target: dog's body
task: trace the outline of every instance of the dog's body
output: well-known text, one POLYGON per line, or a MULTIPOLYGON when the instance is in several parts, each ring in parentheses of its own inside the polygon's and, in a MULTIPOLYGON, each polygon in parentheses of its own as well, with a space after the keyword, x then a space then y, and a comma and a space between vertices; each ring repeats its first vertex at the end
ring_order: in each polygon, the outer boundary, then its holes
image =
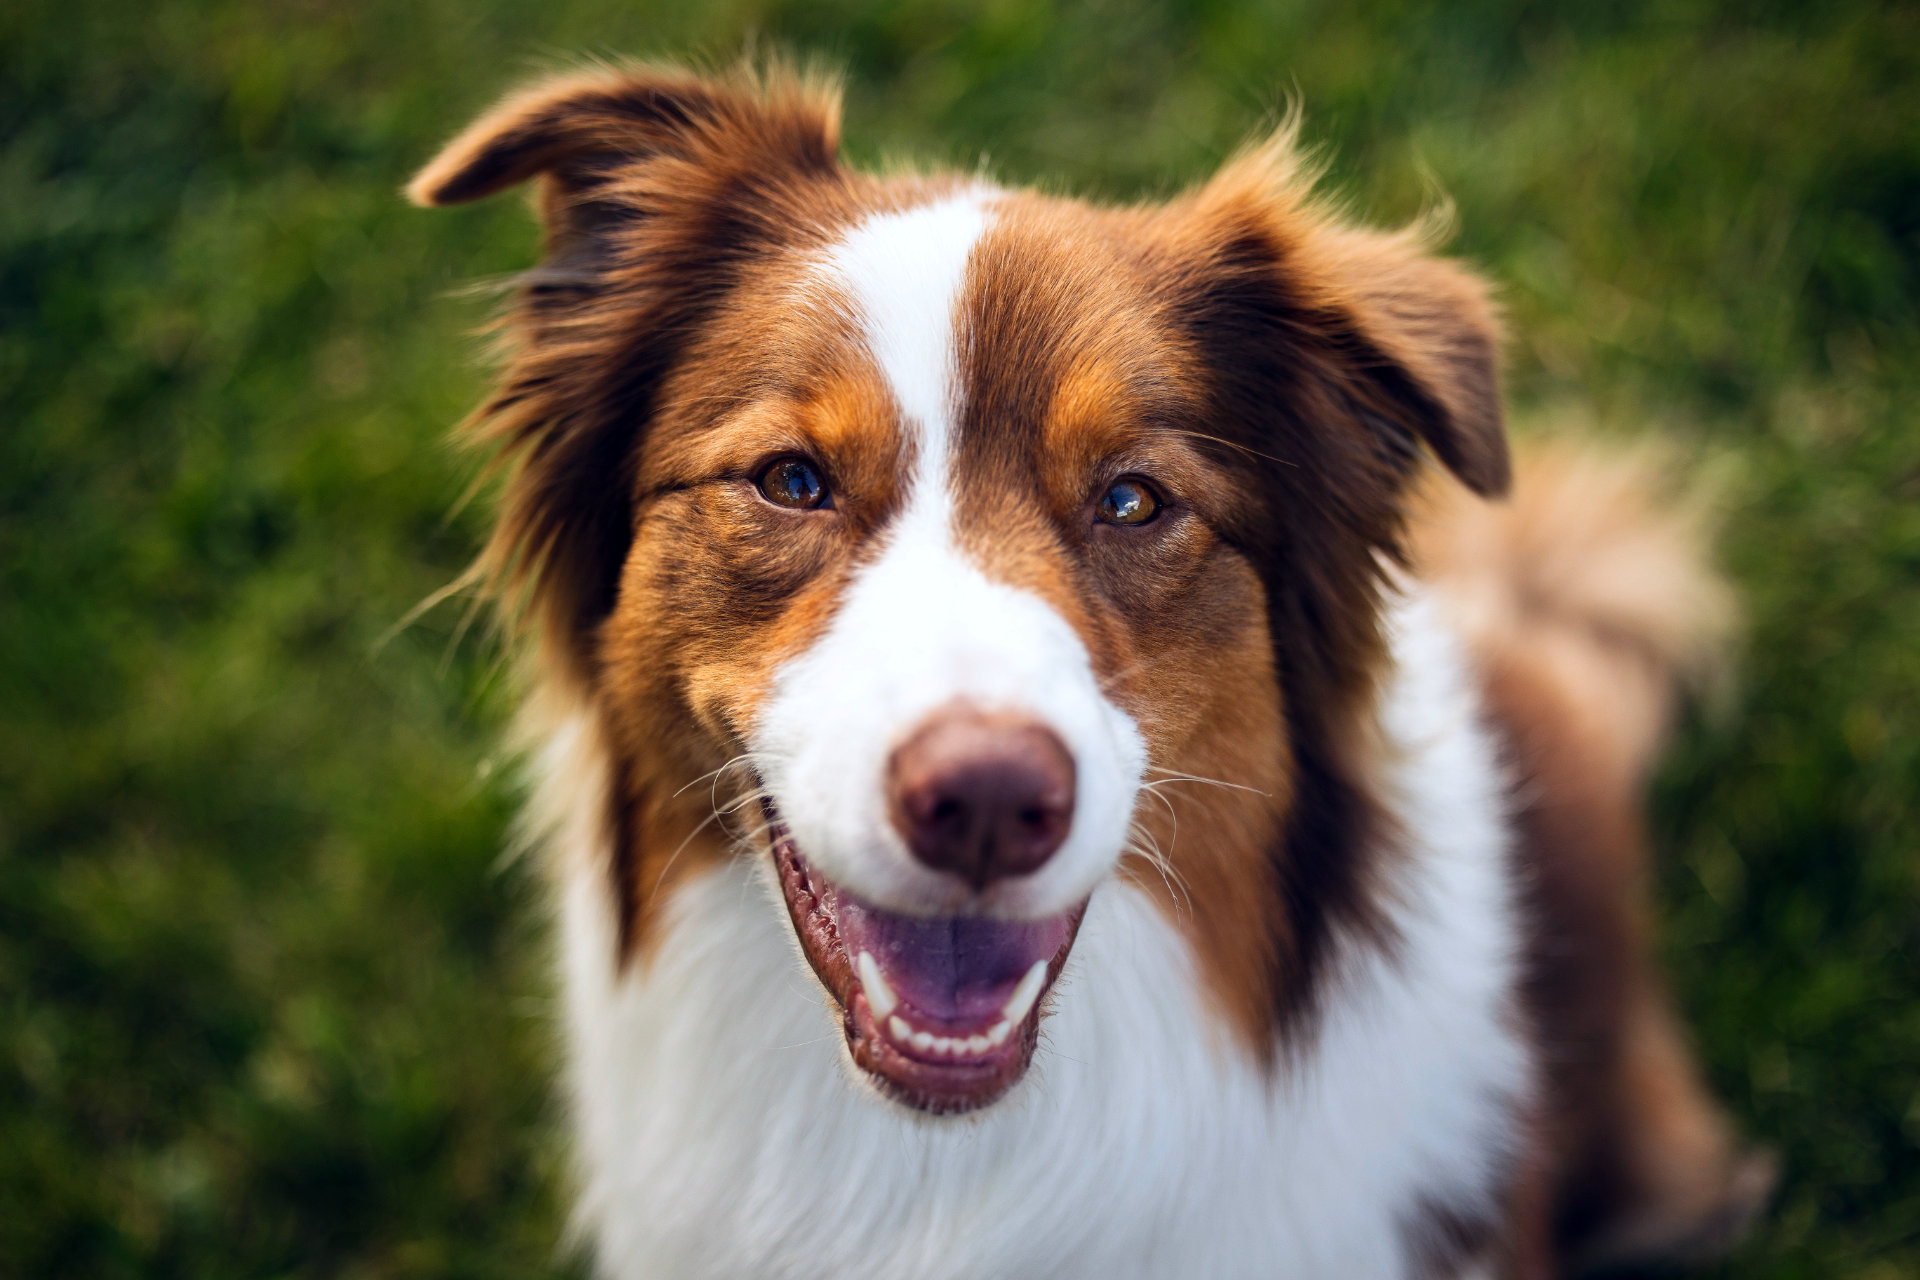
POLYGON ((1636 799, 1677 676, 1713 639, 1717 592, 1684 536, 1621 494, 1621 471, 1541 473, 1506 518, 1441 493, 1405 536, 1420 441, 1481 495, 1508 487, 1494 370, 1495 325, 1478 282, 1409 239, 1348 230, 1306 199, 1280 142, 1163 209, 1102 210, 957 180, 869 179, 838 165, 833 104, 816 90, 640 72, 567 79, 511 101, 456 142, 414 185, 423 203, 462 201, 540 175, 551 250, 519 309, 520 356, 481 422, 520 459, 491 567, 527 589, 539 628, 537 821, 556 854, 584 1225, 611 1276, 1540 1276, 1571 1255, 1657 1256, 1722 1240, 1764 1195, 1765 1169, 1739 1160, 1680 1048, 1642 937, 1636 799), (1644 599, 1617 579, 1623 546, 1671 589, 1644 599))

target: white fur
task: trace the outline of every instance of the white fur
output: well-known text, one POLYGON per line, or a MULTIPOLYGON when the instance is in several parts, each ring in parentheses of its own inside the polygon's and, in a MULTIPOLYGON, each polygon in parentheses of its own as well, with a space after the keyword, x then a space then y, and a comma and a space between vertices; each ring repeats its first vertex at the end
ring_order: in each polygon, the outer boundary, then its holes
MULTIPOLYGON (((807 1278, 1271 1277, 1384 1280, 1409 1274, 1405 1226, 1420 1201, 1467 1213, 1490 1210, 1531 1081, 1527 1053, 1510 1020, 1517 950, 1498 772, 1455 646, 1424 599, 1410 598, 1389 619, 1397 669, 1382 697, 1386 796, 1411 839, 1390 902, 1403 942, 1397 961, 1343 940, 1323 1023, 1299 1059, 1265 1076, 1209 1013, 1181 936, 1144 896, 1117 880, 1100 886, 1056 993, 1031 1073, 1006 1100, 972 1117, 933 1121, 878 1098, 848 1066, 837 1016, 803 961, 763 857, 713 870, 677 889, 648 962, 616 971, 602 823, 582 817, 562 830, 562 921, 571 1041, 570 1079, 583 1181, 580 1215, 607 1276, 807 1278)), ((593 731, 573 727, 549 762, 548 811, 577 811, 571 799, 599 794, 607 768, 593 731)))
POLYGON ((900 412, 915 461, 904 508, 886 534, 885 550, 852 582, 826 635, 780 671, 752 737, 755 764, 799 847, 828 879, 881 906, 928 913, 970 906, 970 889, 915 862, 889 821, 885 789, 888 756, 937 709, 955 701, 1031 715, 1057 732, 1076 762, 1076 805, 1067 841, 1038 873, 992 886, 983 905, 995 914, 1040 918, 1073 908, 1112 869, 1124 845, 1145 760, 1144 743, 1130 718, 1104 697, 1078 634, 1038 596, 991 580, 954 545, 950 469, 956 394, 957 319, 970 251, 989 222, 980 197, 969 196, 868 220, 829 255, 819 275, 846 300, 900 412))

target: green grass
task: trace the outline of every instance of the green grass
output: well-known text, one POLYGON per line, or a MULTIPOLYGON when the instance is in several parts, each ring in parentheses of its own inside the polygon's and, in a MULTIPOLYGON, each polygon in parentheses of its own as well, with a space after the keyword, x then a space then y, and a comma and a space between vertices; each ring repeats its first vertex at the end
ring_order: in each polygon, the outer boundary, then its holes
POLYGON ((395 191, 440 140, 516 78, 580 52, 729 56, 748 40, 819 53, 849 68, 848 149, 860 160, 913 155, 1115 198, 1163 192, 1201 176, 1297 91, 1339 188, 1370 217, 1404 220, 1445 192, 1458 205, 1458 248, 1501 281, 1513 323, 1511 398, 1523 424, 1573 417, 1621 432, 1660 431, 1709 464, 1729 510, 1723 553, 1750 606, 1741 689, 1725 712, 1690 725, 1654 793, 1667 950, 1714 1081, 1751 1131, 1783 1151, 1788 1176, 1778 1209, 1722 1276, 1878 1278, 1920 1274, 1920 226, 1920 12, 1876 4, 1288 3, 1000 0, 322 4, 293 0, 14 0, 0 22, 0 1273, 29 1277, 516 1276, 563 1273, 561 1167, 548 1088, 555 1033, 533 875, 497 859, 515 799, 496 743, 509 704, 497 651, 442 609, 382 646, 382 634, 476 549, 484 512, 452 509, 470 473, 443 435, 480 393, 479 299, 458 289, 527 264, 534 234, 513 198, 443 214, 408 210, 395 191))

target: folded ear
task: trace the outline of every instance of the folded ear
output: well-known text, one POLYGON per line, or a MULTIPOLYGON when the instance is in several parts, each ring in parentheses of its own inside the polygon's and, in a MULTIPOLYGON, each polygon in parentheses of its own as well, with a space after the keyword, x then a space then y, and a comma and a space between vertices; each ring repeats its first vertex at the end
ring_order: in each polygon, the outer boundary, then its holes
POLYGON ((1499 387, 1499 324, 1484 281, 1455 262, 1431 256, 1414 233, 1385 234, 1348 230, 1324 230, 1301 265, 1320 276, 1330 307, 1351 325, 1356 363, 1364 379, 1371 381, 1380 399, 1368 408, 1385 428, 1414 432, 1459 479, 1481 496, 1501 496, 1509 489, 1511 468, 1499 387))
POLYGON ((741 92, 740 88, 669 69, 639 67, 568 74, 544 80, 508 97, 451 141, 408 185, 407 194, 417 205, 440 206, 475 200, 544 173, 566 187, 582 187, 624 163, 658 153, 685 154, 725 133, 749 133, 751 141, 776 142, 787 159, 824 168, 833 165, 838 146, 837 111, 817 93, 806 97, 803 110, 779 110, 771 99, 741 92))
POLYGON ((1312 176, 1298 158, 1290 129, 1231 163, 1193 199, 1196 228, 1231 296, 1228 324, 1242 343, 1261 331, 1271 339, 1263 360, 1289 365, 1294 378, 1310 370, 1322 382, 1321 395, 1343 404, 1387 449, 1410 461, 1420 440, 1466 485, 1484 497, 1505 494, 1511 479, 1499 389, 1499 322, 1486 284, 1462 265, 1433 256, 1418 230, 1384 233, 1348 227, 1311 192, 1312 176))
POLYGON ((661 386, 690 340, 756 257, 815 233, 845 180, 837 165, 838 101, 832 85, 779 69, 707 78, 659 68, 631 67, 551 78, 507 99, 448 144, 406 189, 416 203, 445 206, 537 179, 546 238, 544 261, 525 275, 504 322, 510 357, 489 401, 476 413, 465 433, 507 476, 495 533, 474 574, 525 607, 552 654, 582 679, 592 670, 597 626, 612 608, 633 532, 635 463, 649 433, 661 386))

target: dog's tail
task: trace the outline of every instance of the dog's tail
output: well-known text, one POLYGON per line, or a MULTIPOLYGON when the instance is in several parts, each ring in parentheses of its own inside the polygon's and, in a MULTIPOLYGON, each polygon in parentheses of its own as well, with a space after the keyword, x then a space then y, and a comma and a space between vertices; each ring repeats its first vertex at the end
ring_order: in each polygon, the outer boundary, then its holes
POLYGON ((1594 444, 1548 440, 1517 449, 1512 497, 1504 503, 1486 503, 1452 485, 1434 487, 1412 529, 1414 562, 1440 590, 1477 659, 1492 668, 1518 657, 1552 682, 1590 730, 1604 739, 1615 764, 1636 778, 1651 766, 1680 691, 1711 687, 1724 677, 1736 611, 1732 591, 1710 564, 1708 506, 1696 496, 1675 492, 1669 455, 1649 444, 1610 449, 1594 444))

